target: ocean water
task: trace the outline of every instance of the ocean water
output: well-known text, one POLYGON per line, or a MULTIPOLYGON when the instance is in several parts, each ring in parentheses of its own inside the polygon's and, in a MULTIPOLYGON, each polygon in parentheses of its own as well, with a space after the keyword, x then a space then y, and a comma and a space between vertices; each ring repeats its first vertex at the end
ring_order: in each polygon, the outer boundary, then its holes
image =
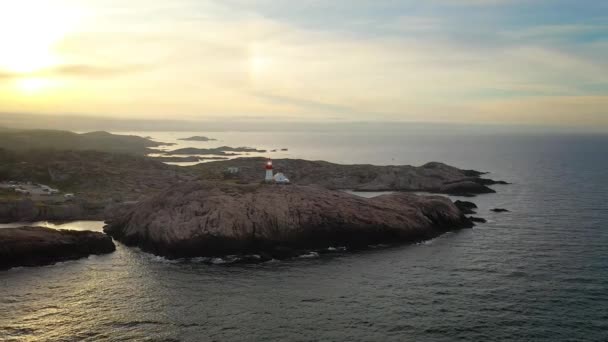
MULTIPOLYGON (((509 181, 512 185, 493 186, 499 192, 472 198, 487 223, 415 245, 379 247, 363 252, 321 256, 310 255, 292 260, 254 265, 235 265, 188 260, 168 261, 119 244, 116 253, 36 268, 19 268, 0 273, 0 341, 115 341, 132 340, 173 341, 608 341, 608 136, 552 134, 412 132, 386 134, 360 133, 194 133, 219 138, 218 142, 185 144, 191 146, 245 145, 269 149, 286 147, 290 150, 268 156, 330 160, 343 163, 410 164, 441 161, 460 167, 492 172, 487 177, 509 181), (508 213, 493 213, 489 209, 497 207, 509 209, 508 213)), ((165 141, 195 135, 188 133, 140 133, 165 141)), ((76 222, 66 228, 102 229, 102 222, 76 222)))

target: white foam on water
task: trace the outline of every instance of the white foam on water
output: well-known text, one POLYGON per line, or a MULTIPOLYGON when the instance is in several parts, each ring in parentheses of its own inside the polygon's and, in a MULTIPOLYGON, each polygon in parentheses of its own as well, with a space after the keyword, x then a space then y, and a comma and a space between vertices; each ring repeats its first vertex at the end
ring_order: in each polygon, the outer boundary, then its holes
POLYGON ((299 258, 318 258, 319 256, 320 255, 316 252, 311 252, 307 254, 300 255, 299 258))

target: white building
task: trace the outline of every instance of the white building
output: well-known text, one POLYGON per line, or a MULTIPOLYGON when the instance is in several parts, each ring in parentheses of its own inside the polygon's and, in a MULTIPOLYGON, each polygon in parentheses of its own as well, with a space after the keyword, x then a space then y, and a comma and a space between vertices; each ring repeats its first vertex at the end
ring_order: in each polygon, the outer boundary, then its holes
POLYGON ((60 193, 61 192, 57 189, 52 188, 46 185, 40 185, 40 187, 43 193, 45 194, 52 195, 60 193))
POLYGON ((290 182, 290 180, 282 173, 278 173, 274 175, 274 182, 278 184, 289 184, 290 182))

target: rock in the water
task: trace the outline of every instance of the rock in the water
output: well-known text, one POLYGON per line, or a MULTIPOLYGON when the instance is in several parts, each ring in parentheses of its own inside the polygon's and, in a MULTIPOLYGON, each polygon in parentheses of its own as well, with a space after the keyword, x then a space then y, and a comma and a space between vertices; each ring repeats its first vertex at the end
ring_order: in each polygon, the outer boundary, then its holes
POLYGON ((42 227, 21 227, 19 228, 6 228, 0 229, 0 269, 6 269, 19 266, 35 266, 51 264, 62 261, 82 258, 94 254, 105 254, 115 251, 115 246, 111 237, 99 232, 64 230, 58 230, 42 227))
POLYGON ((504 212, 509 212, 509 210, 502 208, 494 208, 490 210, 493 212, 499 213, 504 212))
POLYGON ((456 200, 454 203, 464 214, 473 214, 476 212, 472 209, 476 209, 478 207, 475 203, 467 201, 456 200))
POLYGON ((480 223, 486 223, 487 221, 486 219, 478 217, 470 216, 469 215, 469 219, 473 222, 480 223))
POLYGON ((216 256, 234 254, 257 254, 266 253, 277 259, 292 256, 302 249, 327 248, 333 246, 363 247, 379 243, 417 241, 434 237, 449 230, 472 226, 471 222, 448 198, 441 196, 420 196, 404 193, 396 193, 368 199, 315 186, 241 185, 213 182, 191 182, 172 188, 159 195, 137 204, 134 208, 110 218, 104 230, 116 239, 129 245, 138 246, 147 251, 169 257, 216 256))
POLYGON ((460 182, 449 183, 442 186, 439 190, 439 192, 454 195, 470 196, 476 194, 491 193, 495 193, 496 191, 486 186, 475 181, 458 181, 460 182))

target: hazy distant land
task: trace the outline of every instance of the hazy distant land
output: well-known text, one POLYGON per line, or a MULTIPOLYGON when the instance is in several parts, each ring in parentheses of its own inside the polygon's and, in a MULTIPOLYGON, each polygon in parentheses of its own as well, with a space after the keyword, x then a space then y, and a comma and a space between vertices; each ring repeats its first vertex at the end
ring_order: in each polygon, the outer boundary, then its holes
POLYGON ((195 141, 204 142, 213 141, 217 141, 217 139, 207 137, 203 136, 193 136, 191 137, 178 139, 178 140, 187 141, 195 141))
POLYGON ((214 148, 183 148, 175 150, 165 152, 166 154, 175 155, 210 155, 231 156, 238 155, 238 153, 247 153, 249 152, 264 153, 268 151, 250 147, 236 147, 222 146, 214 148), (235 152, 237 153, 230 153, 235 152))
POLYGON ((56 130, 30 130, 10 129, 4 128, 0 137, 0 148, 12 150, 34 150, 39 149, 62 150, 93 150, 107 152, 141 154, 145 154, 153 152, 152 147, 166 146, 171 144, 159 142, 137 136, 121 135, 117 135, 101 131, 78 134, 73 132, 56 130))

